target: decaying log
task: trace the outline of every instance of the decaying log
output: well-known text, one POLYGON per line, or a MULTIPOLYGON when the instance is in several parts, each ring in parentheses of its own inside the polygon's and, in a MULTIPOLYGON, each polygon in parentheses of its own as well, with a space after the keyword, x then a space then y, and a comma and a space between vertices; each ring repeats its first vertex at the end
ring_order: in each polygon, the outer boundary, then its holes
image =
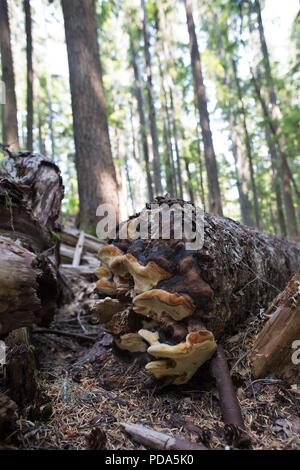
POLYGON ((151 449, 164 450, 186 450, 190 451, 195 450, 209 450, 201 443, 196 444, 180 438, 176 438, 161 432, 156 431, 152 429, 139 424, 121 423, 121 425, 125 432, 129 434, 135 441, 151 449))
POLYGON ((15 430, 17 418, 17 407, 15 402, 10 398, 6 395, 0 392, 0 439, 4 438, 15 430))
MULTIPOLYGON (((156 378, 173 377, 175 385, 187 382, 203 362, 211 358, 216 349, 216 342, 235 330, 240 322, 257 313, 283 288, 289 278, 300 267, 300 244, 253 230, 229 219, 204 214, 204 243, 202 249, 188 250, 184 239, 178 240, 173 236, 154 239, 137 239, 131 236, 133 224, 137 224, 139 215, 132 217, 124 226, 128 239, 112 239, 109 244, 100 249, 101 264, 96 273, 99 279, 96 284, 100 297, 111 297, 125 303, 123 311, 118 310, 105 326, 115 336, 116 344, 122 349, 146 351, 153 360, 145 366, 156 378), (131 321, 134 315, 137 321, 131 321)), ((165 204, 180 212, 185 202, 158 197, 155 202, 159 209, 165 204)), ((152 217, 151 206, 147 205, 140 217, 152 217)), ((190 205, 193 211, 191 222, 195 225, 194 206, 190 205)))
POLYGON ((241 410, 234 388, 223 349, 219 344, 217 350, 210 363, 210 370, 216 382, 223 418, 225 425, 225 433, 228 443, 236 447, 242 447, 250 445, 250 439, 247 433, 246 433, 241 410))
POLYGON ((291 278, 284 291, 277 296, 266 311, 265 316, 268 320, 264 327, 259 333, 254 344, 250 359, 252 364, 252 372, 255 378, 263 377, 271 373, 275 373, 279 376, 287 380, 292 384, 300 384, 300 270, 291 278))
POLYGON ((6 339, 7 354, 6 363, 6 374, 5 383, 9 390, 10 397, 22 408, 33 401, 36 395, 37 390, 36 373, 36 364, 34 354, 31 348, 27 331, 27 328, 21 328, 10 332, 6 339))
POLYGON ((41 156, 27 152, 20 152, 15 154, 10 154, 3 162, 1 171, 0 190, 0 335, 3 336, 15 329, 35 323, 47 323, 52 316, 56 307, 60 292, 57 278, 58 258, 57 230, 59 229, 59 217, 60 205, 63 194, 62 181, 58 167, 50 160, 41 156))
MULTIPOLYGON (((71 247, 75 247, 78 241, 80 235, 80 231, 71 227, 67 225, 64 228, 61 235, 61 242, 65 245, 71 247)), ((89 234, 85 233, 85 236, 83 246, 83 253, 88 252, 95 256, 103 245, 103 243, 97 238, 89 234)))

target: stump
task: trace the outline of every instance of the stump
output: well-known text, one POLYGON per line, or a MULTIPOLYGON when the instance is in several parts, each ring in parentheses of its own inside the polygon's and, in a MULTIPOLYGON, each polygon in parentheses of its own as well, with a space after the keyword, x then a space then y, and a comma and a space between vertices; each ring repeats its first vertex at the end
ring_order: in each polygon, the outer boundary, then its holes
POLYGON ((40 155, 27 152, 9 153, 2 163, 0 185, 0 337, 5 338, 7 350, 6 383, 11 397, 22 407, 33 400, 36 392, 35 359, 29 343, 26 327, 37 324, 44 325, 50 322, 56 310, 61 294, 60 276, 58 271, 59 261, 59 216, 60 206, 63 195, 63 187, 59 169, 52 161, 40 155))
POLYGON ((58 253, 58 238, 60 202, 63 196, 63 187, 59 169, 53 162, 44 157, 26 152, 20 152, 16 154, 10 154, 4 161, 1 173, 0 190, 0 337, 15 329, 37 323, 42 324, 48 322, 52 318, 59 296, 59 288, 57 274, 59 258, 58 253))

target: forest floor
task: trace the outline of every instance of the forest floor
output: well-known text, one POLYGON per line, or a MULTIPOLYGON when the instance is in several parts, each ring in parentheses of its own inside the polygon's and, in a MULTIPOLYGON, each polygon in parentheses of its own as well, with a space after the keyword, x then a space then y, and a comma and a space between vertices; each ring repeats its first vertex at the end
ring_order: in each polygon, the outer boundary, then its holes
MULTIPOLYGON (((149 376, 137 359, 131 361, 122 359, 114 353, 111 338, 99 325, 92 325, 85 304, 93 295, 93 284, 77 277, 71 277, 71 281, 76 290, 74 302, 60 309, 50 328, 63 333, 89 336, 95 339, 85 340, 79 337, 65 336, 43 332, 33 335, 38 361, 39 398, 34 408, 28 409, 26 414, 19 420, 18 447, 28 449, 144 449, 141 445, 135 443, 121 431, 120 422, 141 423, 157 430, 187 438, 194 442, 200 440, 212 449, 225 448, 226 444, 216 388, 209 376, 207 367, 203 367, 188 384, 157 390, 149 383, 149 376)), ((252 449, 300 449, 300 391, 275 378, 255 380, 251 378, 247 355, 256 334, 261 327, 261 320, 255 318, 240 327, 239 333, 229 338, 224 345, 247 428, 252 440, 252 449)))

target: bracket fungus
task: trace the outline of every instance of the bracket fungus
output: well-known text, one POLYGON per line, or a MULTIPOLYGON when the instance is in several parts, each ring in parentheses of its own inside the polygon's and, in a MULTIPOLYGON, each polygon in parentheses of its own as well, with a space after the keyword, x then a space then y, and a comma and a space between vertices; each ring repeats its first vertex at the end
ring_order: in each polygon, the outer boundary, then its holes
MULTIPOLYGON (((172 216, 170 220, 171 228, 170 236, 152 237, 151 227, 148 239, 135 237, 131 227, 139 227, 139 213, 124 224, 128 236, 114 239, 100 249, 99 257, 101 264, 96 273, 99 279, 96 285, 100 299, 96 303, 94 312, 113 335, 117 348, 134 353, 147 353, 146 370, 159 379, 165 377, 171 378, 175 384, 182 384, 188 381, 202 364, 211 358, 216 349, 216 342, 236 328, 237 324, 256 312, 258 307, 267 304, 273 297, 275 288, 280 289, 300 263, 299 245, 257 232, 228 219, 205 214, 202 229, 204 233, 204 245, 194 250, 187 248, 185 234, 178 240, 172 231, 172 216)), ((173 200, 165 197, 155 199, 157 216, 161 204, 172 206, 173 200)), ((147 204, 142 219, 146 220, 147 211, 151 213, 151 205, 147 204)), ((176 211, 187 203, 176 200, 176 211)), ((190 220, 195 225, 194 215, 190 220)))

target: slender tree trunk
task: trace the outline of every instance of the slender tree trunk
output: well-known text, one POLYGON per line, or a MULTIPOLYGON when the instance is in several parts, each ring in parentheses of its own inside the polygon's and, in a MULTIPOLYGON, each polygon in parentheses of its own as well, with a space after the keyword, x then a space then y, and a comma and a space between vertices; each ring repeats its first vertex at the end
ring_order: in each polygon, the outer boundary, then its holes
POLYGON ((248 192, 249 170, 248 163, 246 155, 244 155, 241 140, 237 128, 237 118, 235 112, 230 108, 230 122, 231 130, 232 150, 235 162, 236 170, 237 183, 242 220, 244 224, 252 227, 255 225, 253 220, 252 213, 252 208, 251 203, 248 196, 248 192))
POLYGON ((89 231, 95 231, 97 221, 96 212, 98 205, 102 203, 110 204, 114 209, 118 217, 119 209, 117 184, 115 170, 112 157, 101 72, 97 34, 96 14, 94 0, 62 0, 69 65, 76 155, 76 166, 77 170, 80 205, 80 227, 89 231))
POLYGON ((0 43, 1 55, 2 77, 5 87, 5 97, 6 101, 3 107, 3 143, 10 146, 11 149, 16 150, 19 148, 18 128, 17 117, 17 106, 15 90, 15 82, 13 66, 13 60, 11 46, 9 21, 7 0, 0 0, 0 43))
POLYGON ((26 46, 27 68, 27 149, 32 151, 33 145, 33 75, 32 46, 32 24, 31 11, 30 0, 24 0, 23 4, 24 6, 25 18, 26 40, 26 46))
MULTIPOLYGON (((284 154, 279 149, 280 153, 280 161, 276 160, 276 166, 274 160, 274 169, 278 169, 281 173, 282 177, 282 186, 285 209, 286 213, 287 225, 287 232, 289 236, 294 237, 298 235, 297 222, 296 218, 296 214, 293 202, 292 185, 291 177, 289 168, 284 154)), ((277 129, 272 120, 272 116, 270 114, 269 109, 260 91, 259 85, 253 73, 252 74, 252 82, 254 85, 257 96, 260 102, 265 119, 269 128, 269 132, 272 134, 270 142, 275 142, 278 137, 277 129)), ((280 213, 279 211, 278 217, 280 217, 280 213)), ((281 212, 281 218, 283 215, 281 212)))
POLYGON ((256 184, 253 163, 252 150, 250 136, 248 131, 246 115, 246 110, 244 104, 240 82, 237 71, 237 65, 234 59, 232 59, 232 67, 234 76, 234 80, 236 85, 240 107, 243 129, 244 129, 245 143, 249 165, 250 170, 250 174, 251 184, 253 195, 253 202, 254 206, 255 220, 257 228, 260 228, 260 211, 256 184))
MULTIPOLYGON (((253 207, 249 198, 250 174, 249 161, 244 151, 244 147, 242 141, 238 128, 238 120, 234 100, 229 98, 227 103, 230 127, 230 136, 232 144, 232 151, 235 163, 237 185, 239 196, 239 200, 242 222, 246 225, 254 227, 255 225, 252 214, 253 207)), ((224 45, 224 40, 221 31, 218 34, 219 51, 221 59, 223 63, 224 71, 224 83, 230 92, 236 92, 229 73, 228 59, 224 45)), ((215 13, 214 19, 217 24, 218 18, 215 13)), ((228 36, 228 32, 226 29, 226 41, 228 36)))
POLYGON ((45 140, 43 134, 43 124, 42 119, 40 113, 38 115, 38 129, 39 147, 39 153, 42 155, 47 156, 47 154, 45 144, 45 140))
POLYGON ((198 165, 199 169, 200 189, 199 191, 201 200, 203 206, 204 211, 206 208, 206 204, 204 186, 204 182, 203 173, 204 175, 203 166, 202 153, 201 149, 200 136, 200 124, 199 124, 197 109, 195 109, 196 116, 197 122, 196 131, 197 129, 196 138, 198 154, 198 165))
POLYGON ((189 198, 190 202, 194 204, 194 195, 192 187, 192 175, 190 169, 189 162, 188 158, 184 158, 185 167, 186 171, 187 177, 186 185, 189 196, 189 198))
POLYGON ((196 35, 192 9, 192 0, 184 0, 186 11, 187 23, 189 35, 189 40, 191 60, 193 72, 195 90, 195 94, 197 98, 204 147, 205 161, 208 181, 209 193, 209 210, 214 214, 222 215, 222 210, 221 195, 218 176, 218 170, 215 152, 214 149, 209 117, 205 87, 203 79, 201 62, 196 35))
POLYGON ((147 179, 147 187, 149 200, 153 200, 153 187, 151 174, 149 152, 146 128, 146 121, 144 111, 144 105, 142 93, 141 80, 140 73, 137 60, 137 55, 133 40, 133 39, 130 35, 130 46, 131 58, 135 81, 134 86, 135 94, 136 98, 140 124, 140 133, 142 142, 143 154, 144 158, 146 175, 147 179))
MULTIPOLYGON (((159 67, 160 81, 163 98, 162 106, 164 113, 163 130, 163 134, 165 157, 165 166, 167 185, 167 192, 175 198, 177 194, 175 169, 174 166, 173 151, 171 139, 171 129, 170 116, 168 106, 167 94, 165 85, 164 81, 164 77, 161 60, 159 54, 163 52, 160 50, 157 55, 159 67)), ((157 36, 159 36, 159 26, 157 18, 156 23, 157 36)))
POLYGON ((148 30, 147 9, 145 4, 145 0, 141 0, 141 2, 143 13, 143 26, 144 48, 145 62, 146 66, 147 84, 148 105, 149 109, 149 116, 150 130, 152 142, 153 154, 154 178, 154 183, 156 195, 160 194, 162 192, 160 160, 159 150, 158 131, 157 133, 156 114, 153 93, 152 73, 151 64, 151 58, 149 46, 149 35, 148 30))
POLYGON ((180 164, 181 160, 180 156, 178 140, 178 135, 176 119, 175 112, 175 108, 174 104, 173 93, 171 89, 170 90, 170 100, 171 112, 172 122, 174 141, 175 145, 176 163, 177 176, 179 193, 179 197, 182 198, 183 196, 183 188, 181 171, 180 164))
POLYGON ((281 118, 271 68, 268 49, 265 37, 261 13, 261 9, 259 0, 255 0, 254 6, 256 11, 258 23, 258 28, 259 32, 261 49, 263 58, 263 62, 267 84, 269 100, 271 107, 271 113, 268 112, 272 121, 272 129, 277 142, 280 154, 280 168, 282 172, 283 182, 283 195, 286 213, 288 233, 291 236, 298 236, 298 231, 296 215, 293 199, 291 176, 290 170, 288 166, 287 158, 285 152, 286 146, 285 141, 278 123, 281 118))
POLYGON ((271 160, 272 174, 273 185, 276 199, 277 215, 278 222, 280 230, 280 232, 283 236, 287 236, 287 231, 285 221, 281 189, 281 184, 279 171, 278 164, 278 156, 276 146, 273 139, 270 129, 268 125, 266 125, 265 134, 266 132, 266 139, 268 146, 271 160))

